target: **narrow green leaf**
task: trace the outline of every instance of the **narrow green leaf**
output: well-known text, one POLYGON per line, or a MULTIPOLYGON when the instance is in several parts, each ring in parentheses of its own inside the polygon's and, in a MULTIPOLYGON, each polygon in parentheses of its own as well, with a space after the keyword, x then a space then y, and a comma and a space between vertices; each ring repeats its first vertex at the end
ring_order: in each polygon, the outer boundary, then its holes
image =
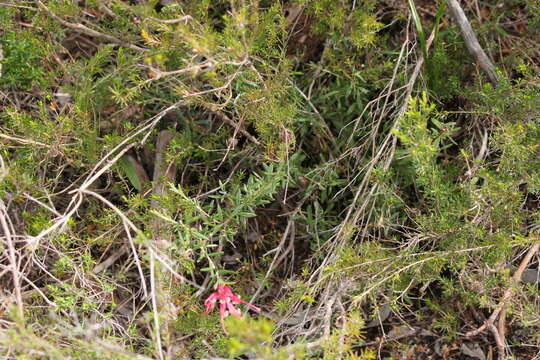
POLYGON ((126 155, 120 158, 118 162, 119 167, 121 168, 123 172, 127 177, 132 185, 139 191, 142 189, 142 185, 140 180, 135 169, 135 168, 126 155))
POLYGON ((214 252, 208 253, 208 256, 213 257, 215 257, 223 255, 225 253, 222 251, 217 251, 219 252, 214 252))
POLYGON ((424 58, 425 59, 427 59, 427 47, 425 35, 422 25, 421 20, 416 9, 414 2, 414 0, 408 0, 411 12, 417 31, 420 44, 424 58))

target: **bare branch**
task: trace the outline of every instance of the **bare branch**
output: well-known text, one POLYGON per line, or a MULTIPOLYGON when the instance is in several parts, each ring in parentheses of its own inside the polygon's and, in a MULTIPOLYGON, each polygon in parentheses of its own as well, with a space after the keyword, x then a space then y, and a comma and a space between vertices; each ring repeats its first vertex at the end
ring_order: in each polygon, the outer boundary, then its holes
POLYGON ((501 300, 489 318, 485 321, 483 325, 476 329, 465 334, 466 337, 473 337, 483 332, 484 330, 489 329, 495 337, 499 353, 499 359, 504 359, 505 329, 506 308, 510 300, 513 296, 515 292, 514 287, 516 285, 521 281, 522 274, 529 264, 533 256, 537 253, 540 248, 540 243, 538 238, 535 238, 536 242, 527 252, 525 256, 522 260, 519 267, 515 272, 512 278, 512 283, 506 290, 501 300), (496 328, 494 324, 498 318, 498 325, 496 328))
MULTIPOLYGON (((174 318, 176 311, 171 299, 170 288, 172 279, 169 273, 160 271, 161 269, 155 262, 155 255, 152 251, 150 255, 151 275, 152 302, 154 310, 154 314, 156 345, 159 357, 163 357, 161 342, 163 337, 164 345, 168 353, 171 351, 171 341, 169 329, 169 322, 174 318), (163 274, 159 277, 155 277, 156 269, 163 274)), ((176 175, 176 167, 173 162, 168 163, 166 159, 166 153, 167 147, 173 138, 173 133, 164 129, 158 134, 156 144, 156 151, 153 176, 154 185, 153 192, 153 197, 150 204, 150 208, 157 212, 161 207, 158 199, 165 195, 167 191, 167 184, 174 182, 176 175)), ((156 249, 167 250, 171 244, 173 233, 170 225, 159 217, 155 216, 150 220, 150 228, 152 232, 153 241, 156 249)))
POLYGON ((44 5, 42 1, 36 0, 39 7, 43 10, 50 16, 63 25, 72 29, 78 32, 83 33, 89 36, 99 38, 129 49, 145 52, 149 50, 144 48, 134 45, 110 35, 101 33, 95 30, 89 28, 82 24, 74 24, 66 21, 57 15, 44 5))
POLYGON ((448 5, 452 15, 458 26, 459 27, 466 45, 470 54, 473 56, 480 66, 486 73, 489 79, 493 85, 497 85, 499 81, 495 67, 482 48, 463 10, 457 0, 448 0, 448 5))
POLYGON ((7 218, 7 210, 2 200, 0 200, 0 224, 5 236, 7 244, 8 250, 8 256, 11 270, 12 274, 12 278, 19 316, 21 320, 24 319, 24 311, 20 281, 17 257, 15 248, 12 237, 12 232, 8 223, 7 218))

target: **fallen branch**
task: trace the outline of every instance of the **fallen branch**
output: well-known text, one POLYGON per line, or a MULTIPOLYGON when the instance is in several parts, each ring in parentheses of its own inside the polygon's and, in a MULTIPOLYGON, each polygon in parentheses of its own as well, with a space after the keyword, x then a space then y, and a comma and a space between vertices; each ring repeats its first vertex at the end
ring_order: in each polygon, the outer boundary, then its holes
POLYGON ((479 43, 477 38, 465 14, 457 0, 448 0, 447 3, 450 9, 451 13, 459 28, 469 52, 480 66, 486 73, 491 83, 496 86, 499 81, 495 68, 495 67, 486 54, 479 43))

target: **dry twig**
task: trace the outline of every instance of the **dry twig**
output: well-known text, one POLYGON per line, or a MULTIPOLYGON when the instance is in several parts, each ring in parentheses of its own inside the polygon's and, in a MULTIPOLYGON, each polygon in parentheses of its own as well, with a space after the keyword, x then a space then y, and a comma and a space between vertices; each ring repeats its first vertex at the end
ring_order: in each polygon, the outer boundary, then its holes
POLYGON ((33 145, 41 147, 50 148, 48 149, 52 148, 51 146, 35 141, 17 137, 12 136, 1 133, 0 134, 0 138, 17 142, 22 144, 29 145, 33 145))
POLYGON ((509 301, 513 296, 515 292, 514 288, 521 280, 522 274, 529 264, 533 256, 537 253, 540 248, 540 242, 536 238, 536 243, 530 248, 525 256, 522 260, 518 268, 513 275, 511 284, 504 293, 503 296, 498 305, 491 315, 484 323, 484 324, 475 330, 466 333, 466 337, 472 337, 477 335, 488 329, 493 335, 496 341, 499 354, 499 359, 504 359, 505 343, 505 325, 506 309, 509 301), (498 318, 498 326, 493 325, 498 318))
POLYGON ((261 144, 256 138, 243 128, 241 124, 236 122, 231 119, 221 111, 215 111, 211 113, 216 116, 221 120, 235 129, 235 132, 239 132, 240 133, 248 139, 248 140, 257 145, 261 145, 261 144))
POLYGON ((448 0, 447 3, 454 19, 459 27, 466 45, 470 54, 473 56, 480 66, 486 73, 489 79, 493 85, 497 85, 499 80, 496 72, 495 67, 480 45, 476 36, 463 10, 457 0, 448 0))
POLYGON ((134 45, 110 35, 101 33, 95 30, 91 29, 86 26, 82 24, 74 24, 67 21, 63 19, 57 15, 47 7, 43 3, 41 0, 36 0, 39 7, 43 10, 50 16, 63 25, 74 30, 78 32, 83 33, 89 36, 99 38, 105 40, 123 47, 135 50, 144 52, 148 51, 147 49, 134 45))
POLYGON ((12 274, 12 278, 16 301, 19 315, 19 319, 22 321, 24 318, 24 311, 21 288, 20 279, 19 269, 16 252, 15 246, 13 242, 12 235, 13 231, 12 227, 8 223, 8 217, 7 210, 3 202, 0 198, 0 225, 5 237, 8 250, 8 257, 12 274))

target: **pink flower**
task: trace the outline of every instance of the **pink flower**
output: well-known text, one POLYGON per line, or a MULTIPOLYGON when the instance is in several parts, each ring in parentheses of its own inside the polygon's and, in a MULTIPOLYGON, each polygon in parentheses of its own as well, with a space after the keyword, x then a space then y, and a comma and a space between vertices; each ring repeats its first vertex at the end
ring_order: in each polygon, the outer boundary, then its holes
POLYGON ((219 300, 220 306, 219 304, 220 319, 224 333, 228 335, 223 322, 224 318, 231 314, 239 319, 241 317, 241 313, 239 309, 234 306, 234 304, 244 304, 256 311, 259 312, 262 310, 260 308, 241 299, 238 296, 234 295, 230 287, 226 285, 218 285, 217 291, 213 293, 205 300, 204 304, 206 307, 206 314, 210 314, 212 311, 217 300, 219 300))

